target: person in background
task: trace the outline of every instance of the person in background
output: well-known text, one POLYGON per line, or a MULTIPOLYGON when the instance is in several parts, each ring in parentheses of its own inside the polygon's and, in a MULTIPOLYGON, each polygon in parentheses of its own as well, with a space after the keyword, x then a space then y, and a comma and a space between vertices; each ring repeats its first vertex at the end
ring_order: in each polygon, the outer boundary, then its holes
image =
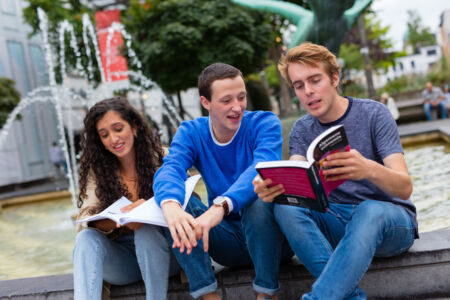
POLYGON ((432 121, 433 119, 431 115, 431 110, 440 110, 442 119, 447 119, 447 109, 444 104, 445 95, 439 87, 433 86, 431 82, 427 82, 426 87, 422 92, 423 105, 425 114, 428 121, 432 121))
POLYGON ((384 92, 381 94, 380 101, 381 103, 385 104, 391 113, 395 121, 396 120, 399 118, 399 111, 394 100, 388 93, 384 92))
POLYGON ((445 84, 444 89, 444 93, 445 101, 444 99, 446 110, 447 108, 447 117, 450 113, 450 96, 449 85, 447 84, 445 84))
POLYGON ((51 147, 50 148, 49 152, 50 156, 50 160, 54 166, 55 170, 55 172, 54 179, 58 179, 61 175, 65 175, 67 172, 67 167, 66 163, 64 159, 64 154, 62 150, 57 143, 58 142, 53 142, 51 147))
MULTIPOLYGON (((328 211, 324 213, 296 206, 275 204, 274 211, 275 218, 295 254, 316 279, 309 294, 304 294, 302 300, 317 299, 367 299, 364 291, 358 287, 358 283, 368 268, 374 256, 389 257, 405 252, 412 244, 417 234, 416 208, 409 198, 412 192, 412 184, 407 168, 395 121, 386 106, 376 101, 339 96, 338 91, 340 67, 335 56, 325 47, 310 43, 304 43, 289 50, 279 63, 278 68, 285 79, 294 90, 301 104, 308 114, 298 120, 293 126, 289 139, 290 160, 306 160, 306 152, 309 145, 318 135, 335 125, 344 125, 351 150, 347 152, 341 152, 328 155, 324 164, 323 174, 329 180, 347 180, 328 195, 330 205, 328 211)), ((270 179, 262 181, 257 177, 254 181, 255 191, 263 201, 272 202, 277 195, 284 193, 282 184, 270 187, 270 179)))
MULTIPOLYGON (((142 117, 125 99, 117 97, 97 102, 85 116, 81 141, 82 153, 80 163, 79 196, 78 205, 80 209, 78 220, 100 212, 124 195, 133 202, 121 211, 129 211, 153 196, 153 176, 162 163, 163 151, 161 144, 142 117)), ((162 227, 138 223, 130 223, 122 227, 107 218, 79 226, 73 253, 74 269, 74 299, 102 299, 102 281, 117 285, 123 285, 144 280, 147 300, 157 300, 166 299, 169 275, 175 274, 178 268, 175 258, 171 258, 171 252, 162 227)))

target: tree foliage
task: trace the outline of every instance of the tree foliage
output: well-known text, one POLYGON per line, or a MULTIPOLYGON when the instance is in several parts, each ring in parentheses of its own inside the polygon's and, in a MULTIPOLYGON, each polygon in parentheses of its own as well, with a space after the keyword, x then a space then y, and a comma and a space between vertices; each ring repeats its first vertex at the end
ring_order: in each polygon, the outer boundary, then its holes
POLYGON ((0 128, 3 126, 7 119, 10 112, 13 110, 20 100, 20 93, 14 88, 14 84, 15 84, 13 80, 8 78, 0 77, 0 128))
MULTIPOLYGON (((392 64, 395 55, 393 51, 391 51, 392 45, 392 41, 387 36, 390 26, 382 26, 375 13, 370 11, 364 14, 364 24, 370 59, 372 64, 372 68, 376 69, 383 68, 385 69, 392 64)), ((356 25, 353 27, 345 38, 341 47, 339 56, 345 61, 345 68, 361 70, 364 68, 364 62, 362 54, 360 52, 362 45, 359 31, 356 25)))
POLYGON ((424 26, 420 17, 416 10, 408 10, 407 34, 406 41, 406 46, 409 45, 411 46, 414 53, 416 53, 420 47, 434 45, 436 44, 436 40, 435 35, 431 32, 429 28, 424 26))
POLYGON ((123 21, 128 32, 133 36, 134 48, 143 65, 143 73, 154 80, 167 92, 175 92, 196 86, 198 76, 201 70, 208 65, 215 62, 222 62, 231 64, 240 69, 245 75, 258 70, 262 67, 267 56, 267 50, 271 40, 271 28, 266 14, 240 7, 226 0, 168 0, 164 1, 154 0, 141 1, 133 0, 123 15, 123 21))

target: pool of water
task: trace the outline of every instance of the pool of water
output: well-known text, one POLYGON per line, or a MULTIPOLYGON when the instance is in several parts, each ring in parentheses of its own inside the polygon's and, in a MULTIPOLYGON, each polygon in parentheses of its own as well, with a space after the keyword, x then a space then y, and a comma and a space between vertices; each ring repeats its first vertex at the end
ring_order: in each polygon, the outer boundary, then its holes
POLYGON ((71 216, 75 211, 69 198, 60 200, 42 202, 25 205, 7 207, 2 210, 0 217, 0 280, 27 277, 69 273, 72 269, 72 251, 75 235, 75 229, 71 216))
POLYGON ((416 206, 418 212, 419 232, 423 232, 446 228, 450 229, 450 145, 443 142, 434 142, 405 148, 405 157, 411 177, 413 181, 413 189, 412 200, 416 206))
MULTIPOLYGON (((75 210, 69 198, 56 201, 51 201, 4 208, 0 217, 0 280, 68 273, 72 272, 72 250, 76 233, 71 217, 75 210)), ((443 143, 429 143, 405 148, 405 156, 414 186, 412 199, 418 209, 419 231, 422 232, 446 228, 450 228, 450 145, 443 143)), ((195 190, 205 201, 206 197, 206 190, 201 180, 195 190)))

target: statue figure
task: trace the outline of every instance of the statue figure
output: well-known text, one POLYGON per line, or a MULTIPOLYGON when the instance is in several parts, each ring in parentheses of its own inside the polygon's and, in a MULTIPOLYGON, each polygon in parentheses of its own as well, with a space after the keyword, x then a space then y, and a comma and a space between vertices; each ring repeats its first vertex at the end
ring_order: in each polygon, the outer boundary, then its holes
POLYGON ((289 49, 307 40, 325 46, 337 56, 340 48, 341 42, 359 15, 371 2, 371 0, 342 0, 338 1, 332 0, 307 0, 312 10, 306 9, 296 4, 289 2, 274 0, 232 0, 234 3, 259 10, 267 11, 281 15, 297 26, 297 28, 288 47, 289 49))

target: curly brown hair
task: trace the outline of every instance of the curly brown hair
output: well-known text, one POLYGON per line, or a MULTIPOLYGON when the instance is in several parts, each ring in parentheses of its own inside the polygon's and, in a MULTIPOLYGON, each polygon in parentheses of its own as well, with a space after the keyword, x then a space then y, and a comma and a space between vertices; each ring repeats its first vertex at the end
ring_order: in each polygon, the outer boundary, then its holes
POLYGON ((139 198, 148 199, 153 196, 153 177, 156 171, 162 163, 163 155, 163 150, 159 139, 152 131, 148 125, 137 111, 126 99, 119 97, 116 97, 100 101, 93 106, 86 115, 84 119, 84 129, 81 135, 81 141, 82 155, 80 160, 79 181, 80 190, 78 198, 78 206, 80 209, 86 196, 86 188, 89 176, 93 175, 96 182, 96 195, 101 203, 89 213, 97 213, 103 210, 122 196, 131 197, 125 185, 121 183, 117 170, 119 169, 120 163, 117 157, 105 148, 101 140, 96 127, 98 121, 109 111, 116 111, 133 128, 137 128, 136 137, 134 140, 135 162, 138 176, 139 198))

